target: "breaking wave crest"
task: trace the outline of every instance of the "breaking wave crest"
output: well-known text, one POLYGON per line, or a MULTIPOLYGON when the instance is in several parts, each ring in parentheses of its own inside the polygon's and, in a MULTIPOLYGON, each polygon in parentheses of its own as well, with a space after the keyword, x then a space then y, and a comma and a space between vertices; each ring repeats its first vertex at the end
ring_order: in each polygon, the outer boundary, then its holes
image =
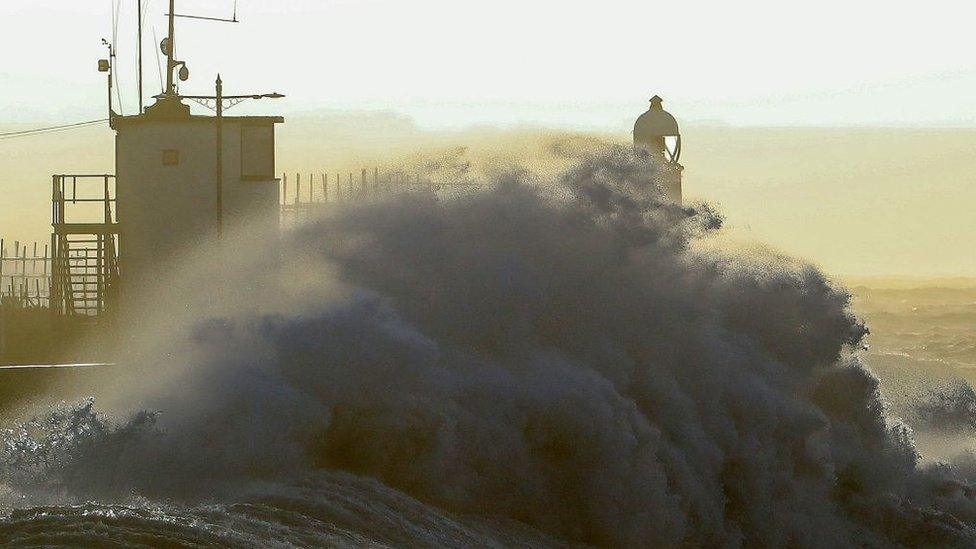
POLYGON ((284 278, 259 292, 283 297, 275 308, 250 304, 215 316, 192 311, 193 324, 177 323, 151 352, 133 353, 141 389, 131 405, 150 411, 124 416, 114 402, 102 417, 92 403, 53 411, 6 433, 1 474, 14 513, 0 525, 0 537, 10 540, 87 531, 93 515, 110 532, 204 544, 361 544, 364 540, 395 545, 539 545, 574 542, 611 546, 869 546, 976 543, 976 495, 950 466, 920 467, 909 427, 885 418, 876 380, 854 354, 867 329, 848 311, 849 295, 812 266, 773 254, 714 250, 696 246, 721 226, 721 216, 705 205, 680 206, 666 202, 654 185, 655 167, 620 147, 584 156, 552 186, 525 172, 499 178, 493 188, 446 200, 410 196, 334 211, 286 235, 284 278))

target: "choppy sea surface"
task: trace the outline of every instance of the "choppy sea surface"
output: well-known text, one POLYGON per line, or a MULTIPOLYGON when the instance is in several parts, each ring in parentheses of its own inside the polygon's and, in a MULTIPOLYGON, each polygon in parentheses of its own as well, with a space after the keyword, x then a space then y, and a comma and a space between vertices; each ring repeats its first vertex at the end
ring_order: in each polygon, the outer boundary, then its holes
POLYGON ((66 547, 465 547, 553 547, 566 545, 514 521, 459 517, 421 503, 376 481, 341 473, 322 472, 286 485, 254 486, 238 497, 236 503, 165 504, 134 500, 125 504, 87 503, 69 506, 44 506, 8 511, 0 526, 0 543, 4 546, 33 547, 55 546, 66 547))
POLYGON ((866 338, 868 349, 862 353, 867 364, 880 381, 882 393, 890 414, 907 422, 913 429, 923 458, 932 461, 947 460, 972 449, 976 432, 976 402, 972 387, 976 387, 976 283, 946 283, 917 281, 913 283, 892 284, 887 287, 852 286, 854 308, 868 324, 872 334, 866 338))

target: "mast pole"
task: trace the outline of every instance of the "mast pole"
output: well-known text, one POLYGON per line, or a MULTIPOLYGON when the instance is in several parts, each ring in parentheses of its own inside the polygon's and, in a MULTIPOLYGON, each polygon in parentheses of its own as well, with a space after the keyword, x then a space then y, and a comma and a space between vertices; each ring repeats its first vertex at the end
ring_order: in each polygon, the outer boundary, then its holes
POLYGON ((223 231, 223 124, 223 85, 221 76, 218 74, 216 82, 216 94, 215 98, 216 120, 216 211, 217 233, 218 239, 222 237, 223 231))
MULTIPOLYGON (((113 91, 113 81, 112 74, 110 69, 107 74, 108 103, 109 117, 110 121, 112 119, 114 114, 112 93, 113 91)), ((110 64, 111 62, 111 55, 110 57, 110 64)))
POLYGON ((169 0, 168 29, 167 65, 167 80, 166 95, 171 96, 175 95, 173 76, 173 70, 175 67, 174 55, 175 51, 175 0, 169 0))
POLYGON ((143 94, 143 41, 142 37, 143 25, 142 8, 143 10, 143 0, 136 0, 137 4, 137 16, 138 20, 137 33, 138 81, 139 114, 143 114, 143 107, 144 103, 143 94))
POLYGON ((109 54, 109 68, 107 72, 108 94, 108 103, 110 124, 113 117, 114 117, 113 98, 112 94, 113 90, 113 75, 115 62, 114 47, 112 44, 108 44, 109 54))

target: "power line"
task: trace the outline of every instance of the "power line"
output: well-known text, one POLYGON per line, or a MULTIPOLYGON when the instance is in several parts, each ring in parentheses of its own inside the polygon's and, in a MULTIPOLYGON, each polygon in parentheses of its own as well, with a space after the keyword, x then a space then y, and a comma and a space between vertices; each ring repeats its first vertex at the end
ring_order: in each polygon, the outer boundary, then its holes
POLYGON ((10 132, 0 133, 0 140, 13 139, 48 133, 53 133, 78 129, 102 123, 108 121, 107 117, 106 119, 101 119, 62 125, 10 132))

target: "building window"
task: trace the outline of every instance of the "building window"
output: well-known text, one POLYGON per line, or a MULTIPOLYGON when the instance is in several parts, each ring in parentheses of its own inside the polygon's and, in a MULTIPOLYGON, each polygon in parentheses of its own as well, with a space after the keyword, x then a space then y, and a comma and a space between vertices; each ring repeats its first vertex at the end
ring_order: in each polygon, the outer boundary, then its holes
POLYGON ((162 161, 163 166, 178 166, 180 163, 180 155, 178 150, 163 150, 162 161))
POLYGON ((274 125, 243 125, 241 132, 241 176, 242 180, 259 181, 269 181, 274 179, 275 168, 274 155, 274 125))

